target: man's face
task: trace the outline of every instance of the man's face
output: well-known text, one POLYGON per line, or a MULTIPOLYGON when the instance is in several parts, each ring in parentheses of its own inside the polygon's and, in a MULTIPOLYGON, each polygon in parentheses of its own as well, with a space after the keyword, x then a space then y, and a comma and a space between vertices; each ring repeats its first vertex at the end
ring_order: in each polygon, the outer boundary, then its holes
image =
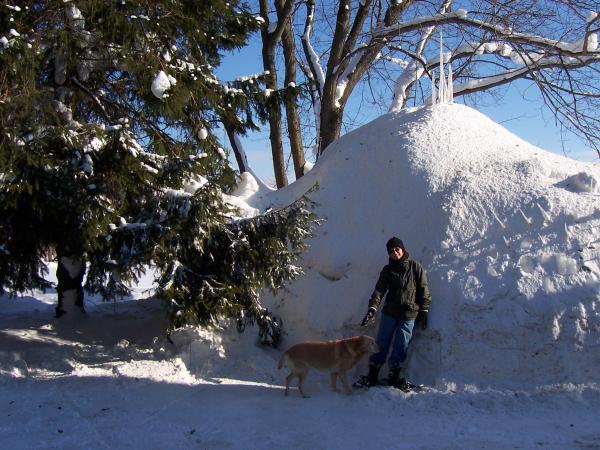
POLYGON ((401 247, 395 247, 391 249, 390 250, 389 255, 392 260, 400 260, 402 257, 404 253, 404 252, 401 247))

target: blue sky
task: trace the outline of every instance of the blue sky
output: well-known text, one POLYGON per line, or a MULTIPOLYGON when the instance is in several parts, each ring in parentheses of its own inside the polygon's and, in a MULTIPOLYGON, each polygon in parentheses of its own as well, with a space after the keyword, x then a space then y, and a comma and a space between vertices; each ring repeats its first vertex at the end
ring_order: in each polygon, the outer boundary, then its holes
MULTIPOLYGON (((505 94, 501 101, 490 99, 485 100, 485 105, 479 104, 475 108, 523 139, 543 149, 583 161, 599 161, 596 153, 590 146, 573 133, 564 133, 563 137, 554 122, 554 118, 550 111, 545 108, 537 89, 524 79, 499 89, 505 94)), ((221 66, 217 70, 217 75, 223 82, 241 76, 251 75, 262 71, 262 64, 260 48, 260 36, 255 34, 251 39, 248 46, 223 59, 221 66)), ((252 133, 242 139, 251 167, 268 185, 274 180, 268 131, 268 126, 264 125, 262 132, 252 133)), ((367 123, 380 113, 374 110, 368 110, 363 106, 358 110, 358 102, 351 99, 346 110, 355 114, 362 123, 367 123)), ((227 135, 223 132, 218 136, 224 144, 228 144, 227 135)), ((454 101, 471 105, 466 97, 459 97, 454 101)), ((289 180, 293 180, 293 169, 290 161, 289 180)), ((307 160, 312 160, 309 154, 307 160)))

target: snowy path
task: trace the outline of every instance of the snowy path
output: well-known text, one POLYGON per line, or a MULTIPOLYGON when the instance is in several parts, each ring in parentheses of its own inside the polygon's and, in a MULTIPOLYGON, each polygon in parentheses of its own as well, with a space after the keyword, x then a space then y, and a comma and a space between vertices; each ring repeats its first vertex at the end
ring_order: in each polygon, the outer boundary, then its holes
POLYGON ((295 389, 285 398, 281 384, 286 373, 275 369, 278 352, 238 342, 247 358, 238 357, 213 365, 209 373, 191 371, 187 343, 182 338, 169 348, 161 333, 163 324, 156 303, 137 301, 119 307, 120 316, 112 316, 110 305, 100 305, 79 323, 60 322, 49 318, 50 307, 38 302, 36 312, 23 315, 29 310, 26 302, 0 321, 1 362, 0 367, 0 432, 3 448, 12 449, 138 449, 200 448, 205 449, 272 449, 279 448, 312 449, 416 448, 465 449, 541 448, 545 449, 600 448, 600 386, 594 384, 585 386, 564 385, 521 391, 479 389, 474 386, 455 387, 451 382, 441 390, 415 394, 384 388, 360 391, 350 396, 329 391, 326 374, 311 372, 305 386, 311 399, 302 399, 295 389))
POLYGON ((327 373, 310 372, 305 388, 312 397, 304 400, 294 389, 287 398, 283 394, 284 371, 275 369, 279 352, 254 346, 253 330, 245 332, 226 359, 214 352, 194 354, 190 343, 204 349, 216 335, 174 335, 175 345, 167 343, 162 334, 164 323, 157 301, 137 301, 120 303, 115 313, 112 305, 100 304, 90 308, 88 315, 78 323, 52 320, 50 303, 5 299, 5 314, 0 317, 0 433, 3 449, 176 449, 187 448, 214 449, 418 449, 477 449, 536 448, 547 449, 600 448, 600 385, 556 385, 519 391, 486 389, 470 385, 457 386, 450 382, 429 392, 407 394, 389 388, 377 388, 348 395, 329 391, 327 373))
POLYGON ((600 431, 598 417, 600 389, 568 387, 562 390, 527 393, 488 391, 478 392, 406 394, 382 388, 350 396, 312 389, 313 397, 306 400, 293 395, 285 399, 279 386, 245 384, 229 379, 220 384, 178 384, 123 377, 87 377, 65 376, 46 380, 2 380, 0 399, 4 416, 0 429, 4 448, 16 449, 45 448, 135 448, 154 449, 177 448, 296 448, 309 449, 354 448, 437 448, 460 449, 542 448, 547 449, 583 448, 600 448, 600 431))

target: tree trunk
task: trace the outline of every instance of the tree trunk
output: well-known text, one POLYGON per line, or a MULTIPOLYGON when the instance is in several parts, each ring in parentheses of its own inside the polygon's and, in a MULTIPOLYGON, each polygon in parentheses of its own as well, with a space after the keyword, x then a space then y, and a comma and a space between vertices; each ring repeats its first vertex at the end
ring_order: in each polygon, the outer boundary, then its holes
POLYGON ((335 106, 334 101, 331 97, 324 95, 322 105, 321 103, 320 132, 319 155, 323 153, 327 146, 329 145, 339 137, 341 131, 343 108, 335 106), (328 102, 324 102, 326 98, 328 102))
MULTIPOLYGON (((278 102, 274 100, 269 110, 270 139, 276 185, 279 188, 288 185, 283 150, 281 123, 281 111, 278 102)), ((265 79, 266 88, 277 91, 277 75, 275 61, 275 48, 277 41, 281 35, 282 25, 278 24, 276 32, 269 33, 269 26, 264 26, 261 32, 262 42, 262 50, 263 66, 264 70, 269 72, 265 79)), ((260 13, 266 24, 269 25, 268 8, 268 0, 261 0, 260 5, 260 13)))
MULTIPOLYGON (((295 176, 297 180, 304 175, 304 170, 305 160, 300 125, 297 108, 297 94, 295 93, 287 92, 285 98, 286 118, 290 144, 290 148, 294 165, 295 176)), ((288 18, 282 36, 285 64, 285 88, 290 90, 290 84, 296 84, 296 63, 294 38, 292 32, 291 18, 288 18)), ((278 1, 278 12, 281 8, 280 1, 278 1)))
POLYGON ((343 108, 336 105, 337 88, 338 80, 340 73, 340 65, 345 55, 344 52, 345 40, 350 26, 351 8, 351 4, 350 0, 339 0, 336 24, 327 67, 325 82, 323 89, 321 104, 320 134, 319 154, 340 135, 343 108))
MULTIPOLYGON (((274 101, 274 105, 270 108, 269 115, 270 139, 276 185, 279 188, 286 186, 288 183, 285 167, 285 163, 283 151, 283 147, 281 125, 281 111, 278 103, 274 101)), ((270 69, 265 69, 274 73, 275 69, 274 63, 270 69)), ((276 90, 276 83, 273 83, 274 87, 269 86, 270 83, 266 86, 271 89, 276 90)))
POLYGON ((224 122, 224 127, 228 136, 234 154, 240 173, 249 172, 250 170, 248 162, 246 156, 243 152, 241 148, 238 148, 236 139, 235 132, 231 126, 225 123, 224 122))
MULTIPOLYGON (((361 50, 363 53, 356 67, 349 73, 344 81, 344 89, 343 94, 338 96, 338 83, 350 60, 350 55, 356 51, 355 45, 368 13, 369 2, 362 3, 351 27, 350 24, 350 0, 340 0, 338 7, 336 26, 331 48, 321 106, 320 136, 319 155, 329 145, 339 137, 346 103, 355 86, 375 60, 376 56, 385 45, 386 40, 378 39, 372 42, 368 48, 361 50)), ((412 4, 413 0, 401 0, 390 5, 385 14, 383 25, 388 26, 395 23, 408 6, 412 4)))
POLYGON ((58 263, 56 275, 58 282, 57 286, 58 302, 56 309, 56 317, 60 317, 65 314, 75 317, 85 312, 84 304, 83 280, 85 273, 86 265, 82 255, 72 255, 66 256, 57 250, 58 263))

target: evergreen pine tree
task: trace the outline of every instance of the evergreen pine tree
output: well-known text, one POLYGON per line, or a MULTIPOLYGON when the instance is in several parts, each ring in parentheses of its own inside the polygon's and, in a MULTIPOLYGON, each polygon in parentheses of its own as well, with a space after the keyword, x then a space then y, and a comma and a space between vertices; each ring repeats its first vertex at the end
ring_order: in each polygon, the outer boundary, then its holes
POLYGON ((0 6, 0 287, 12 292, 46 287, 47 260, 51 256, 58 260, 58 315, 62 312, 63 293, 73 290, 77 304, 83 307, 83 278, 87 269, 86 289, 109 298, 127 293, 127 282, 135 282, 146 266, 153 265, 159 275, 161 292, 167 300, 172 328, 189 322, 208 323, 221 317, 246 314, 276 329, 258 302, 257 291, 264 286, 275 288, 298 274, 291 261, 299 255, 314 219, 305 198, 285 209, 251 220, 235 221, 235 212, 222 199, 236 178, 212 130, 218 120, 240 132, 252 125, 251 110, 262 109, 251 97, 258 97, 257 79, 238 80, 234 86, 223 86, 213 74, 222 52, 244 46, 248 35, 260 25, 240 1, 161 0, 150 2, 138 0, 53 0, 18 2, 0 6))

